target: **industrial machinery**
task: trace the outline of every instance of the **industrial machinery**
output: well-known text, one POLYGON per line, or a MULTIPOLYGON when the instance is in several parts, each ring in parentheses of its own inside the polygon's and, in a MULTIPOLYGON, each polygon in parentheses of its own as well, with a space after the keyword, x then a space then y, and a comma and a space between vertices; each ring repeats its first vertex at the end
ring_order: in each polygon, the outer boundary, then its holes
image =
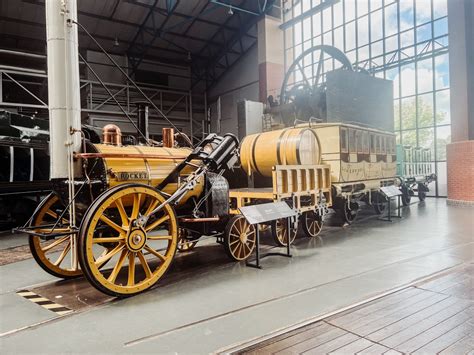
MULTIPOLYGON (((48 80, 50 144, 50 175, 52 191, 39 205, 27 224, 17 230, 29 234, 30 249, 38 264, 50 274, 64 279, 84 275, 95 288, 107 294, 120 297, 137 294, 152 287, 169 268, 179 244, 186 248, 204 234, 217 236, 228 216, 228 185, 222 173, 233 166, 238 157, 238 139, 229 133, 223 136, 210 134, 194 147, 178 147, 173 128, 164 129, 162 142, 150 141, 123 109, 124 114, 136 128, 142 143, 137 145, 122 144, 121 129, 114 125, 104 126, 101 143, 92 143, 81 129, 77 33, 77 9, 75 0, 60 1, 47 0, 46 6, 48 57, 48 80)), ((98 46, 130 83, 140 90, 134 82, 97 42, 98 46)), ((175 128, 163 113, 145 94, 141 92, 148 103, 175 128)), ((91 66, 81 57, 93 75, 102 83, 91 66)), ((139 110, 139 122, 147 121, 141 114, 147 110, 139 110)), ((177 130, 176 134, 186 140, 186 136, 177 130)), ((111 95, 121 109, 120 103, 111 95)))
POLYGON ((403 206, 407 206, 410 204, 411 198, 416 193, 420 201, 424 201, 426 197, 426 193, 429 192, 429 184, 436 180, 436 174, 433 173, 431 159, 431 150, 427 148, 414 147, 406 145, 396 145, 397 159, 397 175, 400 181, 400 188, 403 194, 401 198, 403 206))

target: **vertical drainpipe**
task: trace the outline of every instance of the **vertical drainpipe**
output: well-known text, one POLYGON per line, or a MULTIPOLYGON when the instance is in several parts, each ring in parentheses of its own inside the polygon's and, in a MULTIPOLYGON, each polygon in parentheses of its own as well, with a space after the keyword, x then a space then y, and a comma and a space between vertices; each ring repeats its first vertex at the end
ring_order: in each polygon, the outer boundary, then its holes
MULTIPOLYGON (((70 174, 68 164, 72 152, 79 152, 81 147, 81 138, 79 133, 71 134, 71 129, 81 130, 80 86, 78 52, 78 36, 77 25, 67 21, 70 20, 77 21, 77 7, 76 0, 46 0, 45 4, 46 14, 47 56, 49 120, 50 136, 50 154, 51 158, 50 169, 50 179, 66 179, 70 174)), ((80 175, 80 165, 75 164, 74 175, 80 175)))

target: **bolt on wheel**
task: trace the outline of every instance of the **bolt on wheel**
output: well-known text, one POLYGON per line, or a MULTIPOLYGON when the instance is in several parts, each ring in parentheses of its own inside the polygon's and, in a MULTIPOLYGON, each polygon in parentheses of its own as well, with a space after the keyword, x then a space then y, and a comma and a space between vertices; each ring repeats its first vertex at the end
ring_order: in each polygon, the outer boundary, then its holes
POLYGON ((238 261, 242 261, 248 258, 252 253, 256 245, 256 230, 254 225, 249 224, 245 218, 241 215, 236 215, 230 219, 226 226, 224 238, 224 247, 227 255, 233 260, 238 261))
POLYGON ((104 193, 94 202, 85 215, 79 234, 79 258, 82 269, 89 282, 100 291, 112 296, 123 297, 140 293, 152 287, 164 274, 168 269, 174 257, 177 248, 178 230, 175 212, 170 205, 165 205, 162 210, 152 216, 144 225, 140 225, 137 220, 140 216, 148 214, 166 200, 158 191, 148 186, 139 184, 123 184, 104 193), (100 269, 101 264, 108 261, 114 267, 107 269, 100 269))
MULTIPOLYGON (((77 262, 73 262, 72 250, 71 246, 73 242, 77 242, 77 234, 72 234, 58 237, 50 240, 44 240, 38 235, 29 235, 29 244, 30 250, 34 258, 43 270, 56 277, 66 279, 77 277, 83 274, 77 262)), ((34 230, 38 233, 48 234, 47 233, 67 232, 69 224, 69 214, 64 214, 60 223, 53 231, 51 226, 57 222, 65 207, 53 192, 43 199, 34 213, 29 226, 39 227, 34 230)))

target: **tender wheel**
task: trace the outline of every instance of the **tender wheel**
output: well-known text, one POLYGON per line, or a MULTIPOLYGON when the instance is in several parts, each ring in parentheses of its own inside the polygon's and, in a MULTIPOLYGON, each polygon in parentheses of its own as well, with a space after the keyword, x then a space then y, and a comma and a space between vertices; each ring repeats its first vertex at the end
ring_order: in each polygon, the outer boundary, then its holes
POLYGON ((374 208, 376 214, 381 215, 385 210, 387 205, 387 201, 386 197, 379 192, 374 192, 372 195, 372 204, 374 208))
POLYGON ((256 242, 256 233, 255 226, 249 224, 245 218, 241 215, 235 215, 228 222, 225 230, 224 241, 224 247, 227 254, 232 260, 238 261, 242 261, 248 258, 252 253, 255 248, 256 242))
POLYGON ((180 252, 184 252, 191 251, 196 245, 198 240, 194 241, 188 239, 189 232, 186 230, 180 227, 179 231, 178 236, 179 234, 178 241, 177 250, 180 252))
POLYGON ((294 243, 297 233, 297 229, 293 228, 289 229, 288 223, 288 219, 279 219, 272 222, 272 236, 275 242, 279 246, 287 246, 288 242, 288 237, 290 237, 290 244, 294 243))
POLYGON ((359 207, 358 203, 354 202, 351 201, 349 206, 346 200, 342 200, 344 201, 341 201, 341 206, 339 212, 340 215, 343 221, 344 222, 348 224, 352 224, 355 220, 357 216, 359 208, 359 207))
POLYGON ((323 224, 323 218, 317 213, 313 211, 308 211, 303 214, 301 218, 302 222, 302 228, 307 237, 311 238, 315 237, 320 234, 323 224))
MULTIPOLYGON (((34 258, 41 268, 50 274, 59 278, 69 279, 83 275, 77 262, 73 267, 71 257, 71 236, 63 236, 55 239, 44 241, 38 236, 29 235, 29 247, 34 258)), ((52 193, 45 197, 37 208, 31 220, 30 226, 50 225, 55 223, 64 210, 64 206, 56 195, 52 193)), ((67 226, 69 223, 66 213, 61 223, 67 226)), ((64 229, 64 227, 58 227, 54 230, 57 232, 64 229)), ((77 236, 72 237, 77 240, 77 236)), ((43 227, 42 232, 46 231, 43 227)))
POLYGON ((169 205, 165 205, 162 210, 155 214, 143 225, 138 225, 137 218, 141 215, 146 215, 159 205, 165 201, 164 197, 156 190, 148 186, 139 184, 123 184, 103 193, 90 207, 86 213, 79 234, 79 258, 81 267, 87 279, 95 288, 109 295, 120 297, 124 297, 140 293, 152 287, 164 274, 168 269, 174 257, 177 248, 178 232, 177 220, 173 208, 169 205), (108 260, 114 267, 104 270, 100 270, 100 266, 108 260))
POLYGON ((404 206, 408 206, 410 203, 412 194, 410 190, 406 185, 402 185, 401 188, 402 195, 401 196, 402 205, 404 206))
POLYGON ((419 184, 418 187, 418 197, 419 201, 424 201, 426 198, 426 188, 423 184, 419 184))

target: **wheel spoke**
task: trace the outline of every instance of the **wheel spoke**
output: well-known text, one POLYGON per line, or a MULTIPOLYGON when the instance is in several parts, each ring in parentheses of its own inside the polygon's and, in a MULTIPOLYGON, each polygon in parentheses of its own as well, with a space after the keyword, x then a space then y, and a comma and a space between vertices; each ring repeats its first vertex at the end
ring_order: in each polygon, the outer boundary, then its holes
POLYGON ((147 262, 145 257, 141 251, 140 250, 137 254, 141 264, 146 276, 146 278, 150 278, 152 275, 151 269, 150 268, 147 262))
POLYGON ((138 193, 133 195, 133 207, 131 217, 132 220, 135 220, 138 216, 140 209, 141 198, 142 194, 140 193, 138 193))
POLYGON ((42 247, 43 252, 45 252, 45 253, 60 244, 67 240, 69 240, 70 237, 69 236, 65 236, 44 247, 43 249, 42 247))
POLYGON ((59 257, 54 264, 55 266, 59 266, 62 262, 71 248, 71 242, 69 241, 62 252, 59 257))
POLYGON ((171 218, 170 217, 168 214, 166 214, 154 222, 149 225, 145 227, 145 231, 148 232, 151 230, 155 229, 156 227, 160 225, 171 218))
POLYGON ((116 223, 111 220, 103 214, 102 214, 99 219, 105 223, 109 226, 114 229, 121 234, 124 233, 124 229, 116 224, 116 223))
POLYGON ((173 237, 170 235, 157 235, 155 236, 147 236, 147 239, 150 240, 172 240, 173 237))
POLYGON ((317 87, 319 80, 322 67, 323 53, 324 53, 321 49, 321 52, 319 58, 317 70, 313 85, 313 87, 317 87))
POLYGON ((125 246, 125 244, 119 244, 113 249, 109 251, 106 251, 106 253, 95 260, 95 263, 98 267, 102 265, 109 260, 115 255, 122 250, 125 246))
POLYGON ((129 286, 133 286, 135 283, 135 258, 136 256, 134 252, 130 252, 129 255, 129 264, 128 281, 127 285, 129 286))
POLYGON ((155 199, 149 206, 146 211, 144 215, 147 216, 158 206, 159 200, 155 199))
POLYGON ((236 256, 237 249, 238 249, 240 244, 238 244, 234 247, 236 248, 231 248, 233 247, 230 248, 232 252, 233 255, 236 256))
POLYGON ((146 244, 144 248, 150 253, 154 255, 163 261, 163 262, 166 261, 166 257, 161 254, 157 251, 153 249, 147 245, 146 244))
POLYGON ((125 236, 123 235, 124 236, 114 237, 107 237, 93 238, 92 241, 94 243, 113 243, 120 242, 125 240, 125 236))
POLYGON ((128 250, 124 249, 121 254, 115 266, 112 271, 107 280, 112 283, 114 283, 119 273, 126 258, 128 254, 128 250))
POLYGON ((125 226, 129 226, 129 218, 126 212, 121 199, 122 198, 118 198, 115 202, 115 204, 118 210, 122 220, 122 224, 125 226))
POLYGON ((307 85, 307 86, 311 87, 311 85, 304 71, 299 62, 297 64, 298 68, 302 74, 303 78, 307 85))

